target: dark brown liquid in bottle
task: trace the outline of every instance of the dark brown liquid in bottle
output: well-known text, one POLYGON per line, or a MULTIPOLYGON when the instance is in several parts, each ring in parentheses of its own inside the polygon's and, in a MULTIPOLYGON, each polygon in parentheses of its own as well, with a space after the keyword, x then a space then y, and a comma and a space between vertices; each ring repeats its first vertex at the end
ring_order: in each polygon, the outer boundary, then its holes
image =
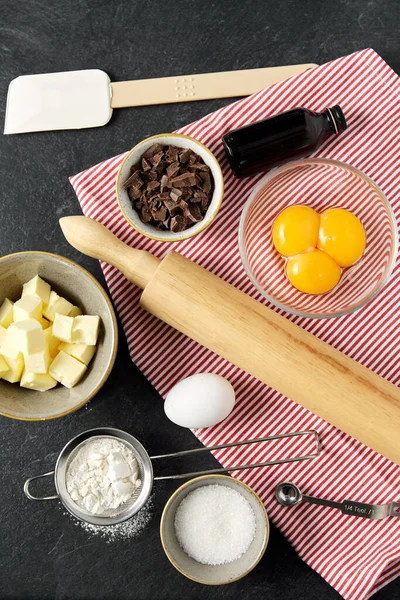
POLYGON ((237 177, 244 177, 273 168, 291 160, 300 158, 313 152, 329 137, 346 128, 346 122, 342 111, 339 106, 335 106, 319 114, 303 108, 298 108, 230 132, 223 137, 223 142, 230 166, 237 177))

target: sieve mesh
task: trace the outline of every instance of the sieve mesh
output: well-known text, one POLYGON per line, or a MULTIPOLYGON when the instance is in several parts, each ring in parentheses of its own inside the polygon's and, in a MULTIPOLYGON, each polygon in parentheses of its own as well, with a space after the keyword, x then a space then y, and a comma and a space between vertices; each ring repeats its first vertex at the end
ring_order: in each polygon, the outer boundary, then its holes
POLYGON ((94 525, 111 525, 119 523, 129 518, 138 512, 145 504, 150 494, 153 482, 153 472, 150 458, 146 451, 137 439, 123 431, 111 428, 103 428, 90 430, 73 439, 63 449, 58 459, 55 470, 55 483, 59 497, 64 505, 75 517, 94 525), (129 500, 114 509, 110 509, 100 514, 91 513, 83 506, 73 500, 68 491, 66 482, 67 474, 72 463, 82 449, 88 444, 103 439, 110 439, 123 444, 135 457, 138 467, 138 477, 142 484, 137 487, 129 500))
MULTIPOLYGON (((87 510, 84 506, 73 500, 68 491, 66 492, 69 498, 69 502, 77 507, 82 512, 88 516, 109 517, 115 517, 128 510, 136 502, 140 495, 143 485, 145 475, 142 461, 140 455, 130 443, 125 440, 119 439, 118 442, 126 447, 134 456, 137 462, 139 474, 138 477, 142 483, 135 490, 130 499, 116 508, 110 509, 101 513, 94 513, 87 510)), ((83 441, 72 450, 68 456, 67 459, 65 471, 65 489, 66 487, 66 478, 71 464, 83 447, 96 441, 103 439, 115 440, 115 436, 105 435, 100 436, 95 436, 83 441)))

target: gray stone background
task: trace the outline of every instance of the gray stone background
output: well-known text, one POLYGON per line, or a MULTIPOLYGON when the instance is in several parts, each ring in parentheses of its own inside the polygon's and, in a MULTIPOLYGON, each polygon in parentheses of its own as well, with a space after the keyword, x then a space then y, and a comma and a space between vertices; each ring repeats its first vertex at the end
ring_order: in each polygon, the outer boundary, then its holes
MULTIPOLYGON (((124 0, 0 0, 0 120, 3 124, 8 83, 21 74, 92 68, 103 68, 113 80, 143 78, 311 62, 320 64, 371 45, 396 70, 400 73, 399 0, 268 0, 177 0, 169 1, 124 0)), ((71 437, 88 428, 107 425, 124 428, 136 435, 152 454, 197 446, 194 436, 166 420, 159 395, 132 364, 122 335, 118 358, 107 384, 86 409, 59 420, 42 423, 23 423, 0 417, 1 444, 0 495, 0 598, 75 599, 202 599, 340 600, 340 596, 300 560, 281 534, 273 527, 267 554, 252 574, 237 583, 217 588, 202 587, 183 578, 169 564, 160 546, 158 529, 162 508, 176 484, 156 483, 153 517, 146 529, 133 540, 109 544, 102 539, 92 539, 53 503, 32 504, 23 497, 22 486, 26 476, 51 469, 60 449, 71 437)), ((171 131, 230 102, 226 99, 188 104, 117 110, 108 126, 89 130, 39 133, 16 136, 0 136, 1 207, 0 228, 0 254, 32 249, 53 251, 69 257, 84 265, 105 285, 98 263, 75 252, 64 240, 57 223, 60 216, 81 212, 67 176, 127 149, 146 136, 163 131, 171 131)), ((400 578, 375 596, 373 600, 394 600, 400 598, 400 578)), ((213 458, 203 458, 202 466, 213 466, 213 458)))

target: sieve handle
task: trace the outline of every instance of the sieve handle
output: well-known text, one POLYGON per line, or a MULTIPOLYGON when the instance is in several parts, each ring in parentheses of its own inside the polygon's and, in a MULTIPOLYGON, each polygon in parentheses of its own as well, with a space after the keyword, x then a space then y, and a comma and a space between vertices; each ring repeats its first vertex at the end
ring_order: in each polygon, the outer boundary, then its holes
POLYGON ((54 476, 54 471, 52 471, 47 473, 36 476, 31 477, 26 480, 24 486, 24 492, 26 496, 28 499, 37 501, 50 500, 58 499, 58 495, 42 497, 38 497, 31 494, 29 490, 30 483, 35 480, 46 477, 50 476, 54 476))
POLYGON ((210 474, 226 473, 231 471, 252 469, 295 462, 299 462, 316 458, 321 454, 321 446, 319 436, 317 430, 304 430, 306 431, 291 432, 262 438, 224 444, 211 447, 205 447, 181 451, 170 454, 159 455, 150 457, 152 461, 157 459, 177 457, 200 452, 217 450, 270 441, 301 436, 313 436, 316 448, 314 454, 299 456, 261 463, 236 465, 225 468, 219 468, 208 470, 178 474, 154 477, 154 480, 162 480, 181 479, 210 474))

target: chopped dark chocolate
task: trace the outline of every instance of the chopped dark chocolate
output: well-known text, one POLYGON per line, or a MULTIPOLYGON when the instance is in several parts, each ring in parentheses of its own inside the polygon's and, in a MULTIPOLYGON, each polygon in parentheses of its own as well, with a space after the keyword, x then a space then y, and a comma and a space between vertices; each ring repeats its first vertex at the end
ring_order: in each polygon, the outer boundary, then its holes
POLYGON ((144 206, 142 208, 140 212, 140 217, 142 221, 142 222, 147 223, 151 222, 152 218, 152 215, 150 210, 144 206))
POLYGON ((203 217, 199 205, 195 204, 191 204, 193 205, 188 205, 186 209, 184 211, 184 216, 188 218, 191 221, 195 223, 201 221, 203 217))
POLYGON ((182 191, 180 189, 176 188, 172 188, 170 193, 170 197, 173 201, 177 202, 182 195, 182 191))
POLYGON ((211 181, 209 172, 202 172, 201 171, 200 176, 203 181, 203 183, 202 188, 205 193, 209 193, 211 190, 211 181))
POLYGON ((167 149, 166 154, 166 159, 168 163, 173 163, 177 161, 178 161, 178 156, 179 150, 177 147, 173 146, 169 146, 167 149))
POLYGON ((169 179, 167 175, 163 175, 161 179, 161 188, 162 190, 166 188, 168 186, 169 180, 169 179))
POLYGON ((152 209, 151 213, 153 218, 156 222, 163 222, 167 217, 168 212, 166 207, 164 205, 160 207, 155 209, 152 209))
POLYGON ((146 189, 150 192, 155 190, 159 188, 160 186, 160 182, 154 180, 147 183, 147 187, 146 189))
POLYGON ((174 232, 180 232, 186 229, 186 221, 183 216, 179 215, 178 215, 171 218, 170 227, 171 231, 174 232))
POLYGON ((157 167, 161 161, 164 155, 165 154, 161 151, 157 153, 150 158, 150 161, 154 167, 157 167))
POLYGON ((152 157, 163 149, 162 145, 158 143, 156 143, 151 146, 148 149, 142 156, 142 158, 146 158, 147 159, 152 157))
POLYGON ((142 168, 145 172, 150 170, 152 165, 145 159, 147 158, 143 158, 142 161, 142 168))
POLYGON ((123 185, 123 188, 127 189, 128 187, 132 186, 136 187, 140 187, 143 183, 142 179, 140 177, 139 172, 135 167, 135 170, 131 172, 131 176, 127 179, 123 185))
POLYGON ((175 176, 179 171, 180 167, 180 163, 178 162, 174 162, 167 167, 166 171, 169 178, 171 178, 175 176))
POLYGON ((196 185, 196 178, 195 174, 188 172, 179 175, 171 179, 171 183, 173 187, 181 187, 192 186, 196 185))
POLYGON ((179 156, 179 161, 183 164, 187 163, 193 153, 192 152, 190 149, 186 149, 182 151, 179 156))
POLYGON ((168 210, 170 215, 173 216, 180 213, 181 211, 179 204, 171 200, 166 200, 164 203, 168 210))
POLYGON ((155 143, 143 154, 139 163, 131 167, 131 175, 123 185, 127 192, 134 208, 143 222, 151 225, 157 230, 162 231, 169 230, 175 232, 181 232, 203 219, 211 201, 213 190, 213 184, 210 168, 204 163, 203 159, 192 150, 155 143))
POLYGON ((128 188, 128 195, 131 201, 134 201, 140 198, 142 194, 142 192, 140 188, 136 188, 132 186, 128 188))
POLYGON ((198 171, 208 171, 209 168, 203 163, 195 162, 188 167, 189 171, 193 172, 198 171))

